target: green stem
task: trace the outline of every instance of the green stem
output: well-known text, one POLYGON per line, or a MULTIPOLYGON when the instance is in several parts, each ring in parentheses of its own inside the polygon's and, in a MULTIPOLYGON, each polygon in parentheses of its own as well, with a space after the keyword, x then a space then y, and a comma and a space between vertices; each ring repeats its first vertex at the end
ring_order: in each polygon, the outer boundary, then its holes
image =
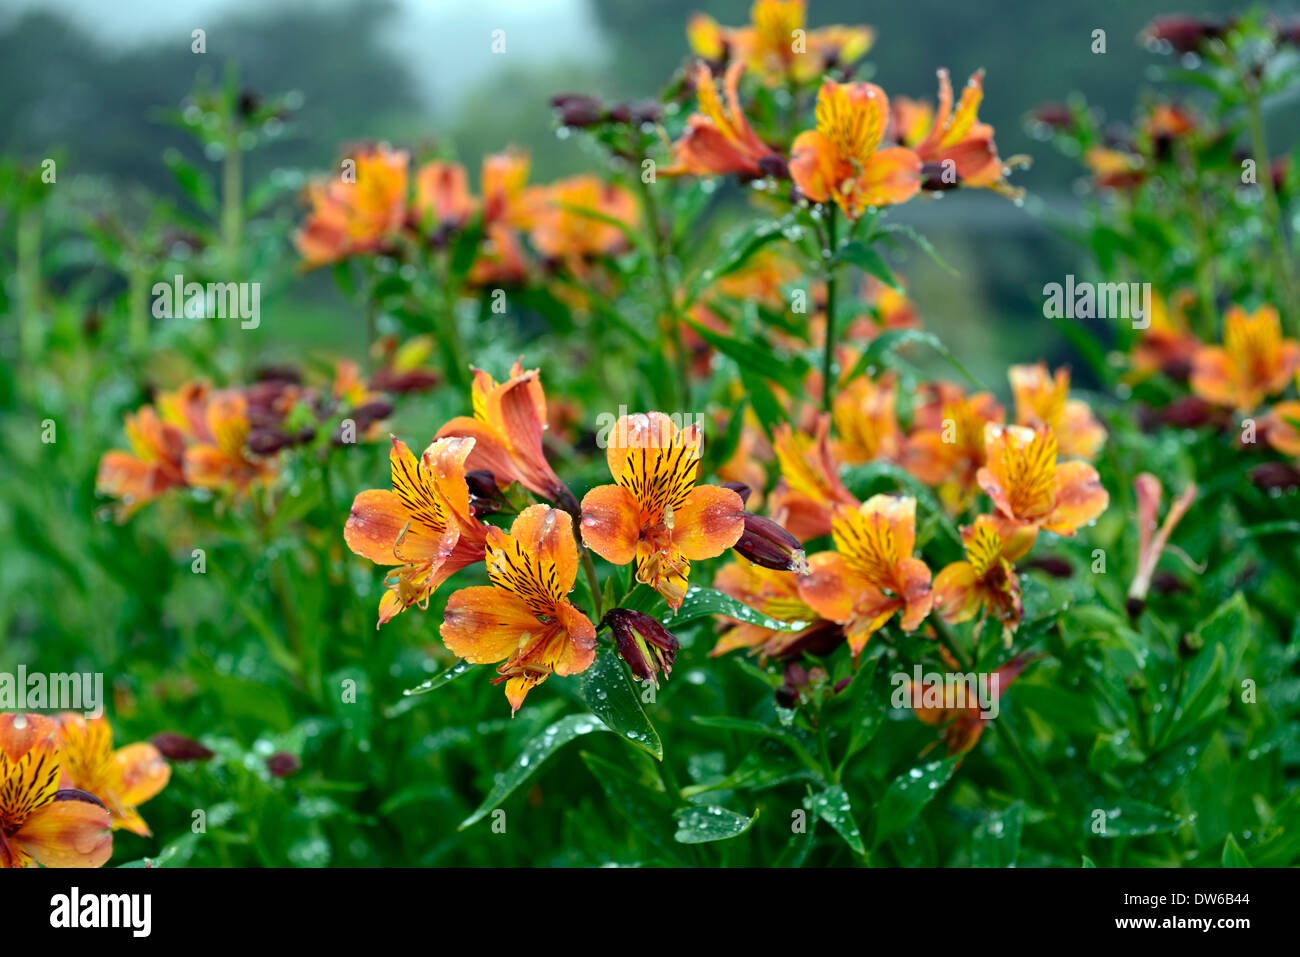
POLYGON ((667 269, 667 245, 662 234, 657 204, 650 184, 638 175, 643 201, 644 213, 652 244, 655 277, 660 291, 663 312, 669 321, 669 334, 673 343, 677 379, 675 393, 683 412, 689 403, 689 375, 688 358, 681 315, 676 307, 671 281, 667 269))
POLYGON ((1257 181, 1262 191, 1264 211, 1270 229, 1274 287, 1283 317, 1284 328, 1289 324, 1293 330, 1300 330, 1300 308, 1297 304, 1295 287, 1291 274, 1284 226, 1280 206, 1271 173, 1271 156, 1268 149, 1258 83, 1253 77, 1245 76, 1243 80, 1250 138, 1257 167, 1257 181))
POLYGON ((238 123, 232 117, 227 130, 223 163, 223 176, 221 222, 221 230, 226 259, 226 267, 232 277, 238 271, 240 241, 243 223, 242 172, 242 152, 240 148, 238 123))
POLYGON ((581 558, 581 563, 591 591, 596 621, 598 622, 603 618, 602 599, 594 565, 589 550, 579 540, 578 547, 581 558))
POLYGON ((822 365, 822 403, 825 410, 830 412, 833 396, 833 368, 836 330, 835 325, 837 290, 836 265, 834 260, 837 250, 837 207, 832 204, 827 206, 827 243, 824 251, 826 274, 826 305, 825 336, 822 365))
POLYGON ((18 218, 16 244, 21 354, 28 370, 33 369, 39 356, 42 335, 40 305, 42 299, 40 254, 41 240, 41 220, 39 206, 32 204, 23 209, 18 218))

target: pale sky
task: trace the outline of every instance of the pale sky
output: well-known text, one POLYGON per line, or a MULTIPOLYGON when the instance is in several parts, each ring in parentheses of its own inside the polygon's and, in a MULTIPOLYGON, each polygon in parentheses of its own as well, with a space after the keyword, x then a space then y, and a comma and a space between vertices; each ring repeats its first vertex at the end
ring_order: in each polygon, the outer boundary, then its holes
MULTIPOLYGON (((438 90, 440 95, 432 104, 455 102, 458 93, 473 86, 501 65, 501 57, 491 52, 492 30, 505 30, 507 56, 537 63, 581 57, 588 60, 605 47, 589 11, 589 0, 396 0, 401 12, 395 16, 390 40, 395 54, 407 60, 423 91, 438 90)), ((0 0, 0 22, 34 7, 68 15, 109 46, 159 41, 174 36, 188 47, 190 30, 208 27, 224 13, 255 10, 279 3, 327 5, 337 0, 0 0)))

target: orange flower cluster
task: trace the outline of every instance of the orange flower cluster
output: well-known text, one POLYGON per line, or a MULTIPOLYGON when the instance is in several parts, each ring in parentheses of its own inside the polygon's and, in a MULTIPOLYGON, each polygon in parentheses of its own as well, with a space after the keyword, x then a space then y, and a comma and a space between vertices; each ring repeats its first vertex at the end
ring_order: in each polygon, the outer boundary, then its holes
POLYGON ((112 855, 112 830, 125 829, 147 837, 150 831, 136 808, 158 794, 169 783, 170 767, 153 744, 139 743, 113 750, 111 729, 105 717, 89 719, 69 712, 55 720, 36 714, 0 714, 0 867, 100 867, 112 855))
MULTIPOLYGON (((318 428, 337 413, 352 421, 347 435, 340 431, 334 438, 339 443, 375 439, 380 422, 391 413, 391 403, 363 381, 354 362, 339 362, 328 392, 302 385, 296 370, 268 369, 261 380, 246 387, 215 389, 207 381, 195 381, 157 395, 153 402, 124 417, 129 449, 106 451, 98 465, 96 492, 116 500, 118 517, 124 519, 173 488, 199 488, 237 497, 275 480, 281 450, 314 440, 318 428)), ((422 388, 431 380, 408 365, 403 372, 387 364, 375 378, 395 390, 408 387, 422 388)), ((409 353, 400 360, 409 364, 409 353)))
POLYGON ((312 182, 305 196, 312 210, 294 239, 305 268, 310 269, 360 255, 398 252, 405 244, 445 244, 452 235, 478 225, 482 237, 467 279, 478 285, 523 283, 533 265, 523 243, 525 238, 542 261, 561 262, 577 272, 588 259, 617 252, 625 243, 622 226, 633 227, 639 216, 633 195, 592 175, 578 175, 547 185, 528 185, 530 161, 526 154, 512 149, 485 157, 480 174, 480 197, 470 193, 468 173, 462 165, 443 161, 428 162, 411 173, 410 153, 380 144, 363 146, 344 162, 342 175, 312 182))
MULTIPOLYGON (((548 463, 542 441, 548 413, 538 372, 516 363, 503 383, 478 370, 473 383, 473 417, 456 417, 444 425, 419 459, 396 439, 391 458, 392 489, 365 490, 356 497, 343 533, 352 552, 392 569, 379 608, 380 626, 411 605, 426 606, 434 591, 456 571, 482 562, 492 585, 460 589, 448 598, 440 636, 451 651, 471 663, 495 663, 513 711, 519 709, 529 691, 552 674, 582 673, 594 660, 597 627, 568 597, 576 584, 579 542, 614 565, 633 564, 635 579, 658 591, 672 610, 679 608, 687 591, 691 562, 712 558, 737 545, 747 525, 742 497, 729 488, 697 484, 701 439, 697 425, 682 428, 661 412, 621 417, 610 432, 606 456, 614 483, 592 489, 579 504, 548 463), (553 504, 535 504, 519 510, 508 532, 481 520, 506 505, 502 492, 516 484, 553 504)), ((662 651, 671 648, 667 637, 659 639, 662 651)))

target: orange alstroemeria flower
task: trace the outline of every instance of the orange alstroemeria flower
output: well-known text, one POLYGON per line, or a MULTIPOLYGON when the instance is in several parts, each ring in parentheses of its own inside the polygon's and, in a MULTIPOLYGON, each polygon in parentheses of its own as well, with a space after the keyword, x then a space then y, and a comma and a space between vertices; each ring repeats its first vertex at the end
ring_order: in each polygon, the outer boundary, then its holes
POLYGON ((1101 514, 1110 500, 1094 467, 1083 461, 1057 462, 1058 445, 1055 435, 1046 425, 1034 430, 1023 426, 988 424, 986 428, 986 465, 977 472, 978 485, 992 499, 996 509, 994 520, 999 535, 1003 540, 1003 555, 1010 561, 1019 560, 1032 545, 1040 528, 1068 537, 1101 514))
POLYGON ((1001 623, 1005 640, 1009 641, 1023 616, 1019 579, 1011 563, 1003 554, 1004 542, 997 529, 997 524, 989 515, 979 515, 973 524, 962 531, 966 559, 949 564, 935 576, 933 587, 936 610, 944 622, 955 623, 969 621, 982 611, 1001 623))
POLYGON ((867 376, 860 376, 841 389, 832 401, 832 419, 838 439, 832 446, 835 459, 846 464, 858 464, 878 460, 895 460, 899 454, 903 437, 896 415, 897 383, 895 374, 885 373, 876 382, 867 376))
POLYGON ((508 535, 497 527, 487 530, 486 565, 492 585, 464 588, 449 596, 441 629, 442 640, 450 651, 469 662, 480 664, 501 662, 495 683, 506 682, 505 692, 513 712, 518 710, 530 690, 554 673, 564 676, 581 673, 595 661, 596 627, 565 597, 574 587, 579 562, 570 514, 544 505, 533 505, 518 514, 508 535))
POLYGON ((1099 189, 1128 190, 1140 184, 1145 178, 1147 174, 1142 157, 1123 150, 1094 146, 1084 152, 1084 161, 1093 174, 1095 184, 1099 189))
POLYGON ((990 189, 1014 198, 1024 192, 1008 185, 1005 178, 1007 165, 1000 158, 993 140, 994 130, 990 125, 980 122, 977 115, 983 96, 983 69, 979 70, 970 77, 954 110, 952 85, 947 69, 939 69, 939 105, 933 110, 929 104, 896 97, 893 117, 895 134, 903 145, 912 148, 924 164, 937 164, 941 183, 945 171, 950 170, 958 186, 990 189))
MULTIPOLYGON (((1264 433, 1266 441, 1276 450, 1287 456, 1300 457, 1300 400, 1286 400, 1278 403, 1269 410, 1264 421, 1264 433)), ((1297 378, 1297 388, 1300 388, 1300 377, 1297 378)))
POLYGON ((830 533, 833 513, 837 505, 857 506, 859 502, 843 485, 838 474, 838 466, 832 454, 829 436, 831 416, 823 413, 818 417, 814 436, 794 429, 786 422, 778 425, 774 433, 774 449, 782 478, 770 497, 769 509, 771 517, 802 541, 830 533))
POLYGON ((639 220, 638 204, 631 193, 594 175, 582 174, 558 181, 548 186, 537 201, 535 220, 530 233, 532 244, 543 257, 555 261, 563 261, 573 272, 581 272, 585 260, 618 252, 626 243, 625 233, 615 222, 628 229, 635 228, 639 220))
POLYGON ((1059 368, 1050 377, 1046 362, 1030 365, 1014 365, 1009 368, 1008 374, 1014 398, 1017 424, 1035 428, 1042 424, 1050 427, 1057 437, 1059 454, 1072 458, 1076 457, 1091 460, 1099 453, 1106 440, 1106 429, 1095 419, 1087 402, 1069 398, 1070 374, 1066 367, 1059 368))
POLYGON ((414 200, 412 206, 413 225, 428 232, 456 229, 464 225, 477 212, 478 202, 470 193, 466 169, 459 163, 436 161, 421 166, 416 172, 414 200))
POLYGON ((889 101, 882 88, 870 83, 841 84, 828 80, 821 85, 816 104, 816 129, 800 133, 792 145, 789 167, 794 182, 805 196, 819 204, 833 200, 851 220, 859 218, 867 208, 903 203, 915 195, 920 187, 921 160, 913 150, 903 147, 880 148, 889 118, 889 101))
POLYGON ((184 463, 185 436, 179 427, 162 419, 152 406, 143 406, 135 413, 126 414, 124 425, 131 451, 112 450, 104 454, 99 463, 96 484, 97 493, 121 500, 121 517, 126 517, 171 488, 185 486, 184 463))
POLYGON ((1278 312, 1273 306, 1262 306, 1251 314, 1234 304, 1225 317, 1223 346, 1202 346, 1194 355, 1190 384, 1193 391, 1208 402, 1244 413, 1252 412, 1268 397, 1284 391, 1300 364, 1300 342, 1283 338, 1278 312))
POLYGON ((982 392, 966 395, 958 386, 941 382, 930 387, 932 395, 916 408, 913 418, 913 431, 907 438, 901 460, 904 467, 919 480, 936 489, 945 508, 953 514, 963 511, 978 490, 977 472, 985 464, 985 426, 989 423, 1003 423, 1005 410, 990 393, 982 392))
POLYGON ((125 829, 142 836, 150 836, 150 830, 136 808, 161 792, 170 780, 171 767, 152 743, 141 742, 114 749, 111 726, 104 716, 88 720, 76 712, 59 715, 58 740, 63 786, 91 793, 101 800, 111 816, 113 829, 125 829))
POLYGON ((725 105, 708 66, 702 63, 696 66, 695 87, 700 111, 689 117, 685 131, 673 146, 675 162, 661 173, 666 176, 686 174, 701 176, 735 174, 754 179, 765 175, 764 160, 781 157, 756 135, 744 114, 739 97, 739 83, 744 70, 743 62, 735 62, 727 68, 724 78, 725 105))
POLYGON ((60 788, 60 755, 57 744, 55 722, 36 714, 0 714, 0 868, 26 867, 36 863, 49 868, 101 867, 111 858, 113 838, 109 811, 96 796, 77 789, 60 788))
POLYGON ((769 86, 787 81, 806 82, 817 79, 831 64, 852 65, 869 51, 875 32, 869 27, 831 26, 813 30, 806 29, 806 0, 756 0, 751 9, 751 24, 736 28, 721 27, 712 17, 696 13, 688 22, 688 41, 694 53, 707 60, 718 61, 730 55, 738 58, 760 73, 769 86))
POLYGON ((737 543, 744 530, 744 504, 736 491, 712 485, 696 485, 702 442, 698 424, 680 429, 666 414, 655 412, 621 417, 610 434, 606 451, 609 469, 617 484, 600 486, 589 491, 582 501, 581 526, 584 543, 608 561, 619 566, 635 562, 637 580, 656 589, 674 610, 680 607, 688 586, 690 562, 716 557, 737 543))
POLYGON ((307 187, 307 199, 312 209, 304 225, 295 236, 295 244, 307 269, 331 263, 355 254, 375 251, 381 248, 401 229, 407 214, 407 202, 409 155, 406 151, 391 149, 382 144, 363 148, 349 158, 355 166, 335 175, 314 182, 307 187))
POLYGON ((504 488, 517 481, 530 491, 548 500, 563 503, 572 502, 572 495, 547 462, 543 448, 543 435, 547 427, 547 407, 538 369, 524 371, 521 363, 516 360, 506 381, 498 383, 486 372, 476 369, 472 386, 473 417, 455 417, 438 430, 437 437, 462 436, 476 440, 466 468, 491 470, 499 487, 504 488))
POLYGON ((915 542, 915 498, 877 494, 857 508, 837 507, 831 530, 837 551, 816 553, 809 558, 810 573, 799 580, 799 595, 818 615, 842 625, 852 653, 858 655, 872 635, 896 613, 901 612, 900 626, 906 631, 915 630, 930 612, 933 600, 930 569, 912 554, 915 542))
POLYGON ((184 464, 186 480, 190 486, 244 492, 253 485, 268 482, 274 477, 275 471, 269 462, 251 456, 245 445, 251 428, 246 397, 236 390, 223 390, 211 394, 204 409, 203 426, 195 444, 186 450, 184 464))
MULTIPOLYGON (((920 701, 920 706, 913 709, 915 716, 924 723, 935 727, 943 726, 941 738, 949 756, 964 755, 975 747, 987 726, 993 719, 985 713, 979 698, 980 690, 978 685, 967 687, 967 706, 945 707, 942 703, 930 704, 928 700, 932 697, 938 702, 942 702, 943 687, 937 684, 922 682, 919 688, 910 680, 905 684, 907 698, 920 701)), ((997 681, 995 686, 991 680, 987 691, 999 702, 1006 689, 1038 656, 1022 653, 994 671, 997 681)), ((959 668, 954 661, 948 664, 954 671, 959 668)))
POLYGON ((785 656, 811 639, 826 633, 830 624, 820 617, 799 595, 798 579, 792 572, 766 568, 740 558, 718 570, 713 583, 714 587, 774 620, 804 626, 794 631, 778 630, 751 623, 737 621, 721 634, 709 655, 718 656, 739 649, 745 649, 764 658, 785 656))
POLYGON ((385 579, 389 587, 379 603, 379 626, 415 603, 425 608, 430 596, 452 573, 484 559, 487 528, 473 515, 465 476, 467 461, 476 445, 474 438, 448 437, 436 439, 418 460, 404 443, 394 439, 390 458, 393 490, 372 489, 357 494, 344 529, 345 541, 353 552, 383 566, 399 566, 385 579))
POLYGON ((484 236, 479 255, 471 268, 470 281, 481 286, 491 283, 520 283, 526 278, 529 266, 521 240, 521 233, 532 228, 545 192, 539 188, 527 188, 527 182, 530 170, 530 159, 527 153, 513 148, 484 157, 481 170, 481 189, 483 197, 484 236))

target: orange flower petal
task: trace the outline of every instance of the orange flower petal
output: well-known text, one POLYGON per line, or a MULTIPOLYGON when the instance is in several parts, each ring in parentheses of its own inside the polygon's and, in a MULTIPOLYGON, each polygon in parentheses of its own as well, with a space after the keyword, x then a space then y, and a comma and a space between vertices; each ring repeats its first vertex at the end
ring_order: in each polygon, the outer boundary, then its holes
POLYGON ((114 754, 113 760, 122 777, 122 790, 115 796, 121 804, 131 807, 136 807, 146 802, 162 791, 170 779, 172 768, 153 744, 142 742, 119 748, 114 754))
POLYGON ((982 603, 973 566, 968 561, 958 561, 948 565, 935 577, 933 585, 935 602, 944 621, 951 623, 958 623, 970 620, 979 610, 982 603))
POLYGON ((1109 502, 1109 497, 1099 478, 1097 471, 1086 462, 1074 461, 1058 464, 1055 480, 1055 504, 1051 515, 1044 525, 1047 530, 1066 535, 1073 535, 1075 530, 1095 520, 1105 509, 1109 502))
POLYGON ((445 646, 460 658, 479 664, 499 662, 515 654, 529 635, 539 634, 544 627, 523 599, 504 589, 492 586, 476 586, 457 590, 448 599, 440 634, 445 646))
POLYGON ((913 197, 920 189, 921 160, 913 151, 904 147, 893 147, 877 151, 871 158, 858 178, 854 198, 856 207, 883 206, 902 203, 913 197))
POLYGON ((672 540, 686 559, 694 561, 716 557, 737 543, 744 530, 744 504, 737 493, 730 489, 709 485, 696 486, 673 513, 672 540))
POLYGON ((532 558, 534 564, 552 584, 557 594, 564 595, 572 589, 576 578, 578 564, 577 547, 572 530, 572 520, 569 513, 539 504, 528 507, 519 513, 512 525, 510 536, 517 541, 524 553, 532 558))
POLYGON ((604 559, 616 565, 627 565, 635 556, 640 530, 638 521, 640 508, 632 494, 620 485, 604 485, 593 489, 582 499, 581 514, 581 529, 584 543, 604 559))
POLYGON ((111 858, 113 841, 109 813, 102 805, 62 792, 53 802, 36 809, 27 817, 19 831, 8 839, 46 868, 100 867, 111 858))
POLYGON ((810 574, 800 577, 798 587, 799 597, 821 617, 840 623, 845 623, 853 617, 856 594, 865 588, 871 587, 859 573, 852 567, 844 556, 836 552, 820 552, 809 557, 810 574))

